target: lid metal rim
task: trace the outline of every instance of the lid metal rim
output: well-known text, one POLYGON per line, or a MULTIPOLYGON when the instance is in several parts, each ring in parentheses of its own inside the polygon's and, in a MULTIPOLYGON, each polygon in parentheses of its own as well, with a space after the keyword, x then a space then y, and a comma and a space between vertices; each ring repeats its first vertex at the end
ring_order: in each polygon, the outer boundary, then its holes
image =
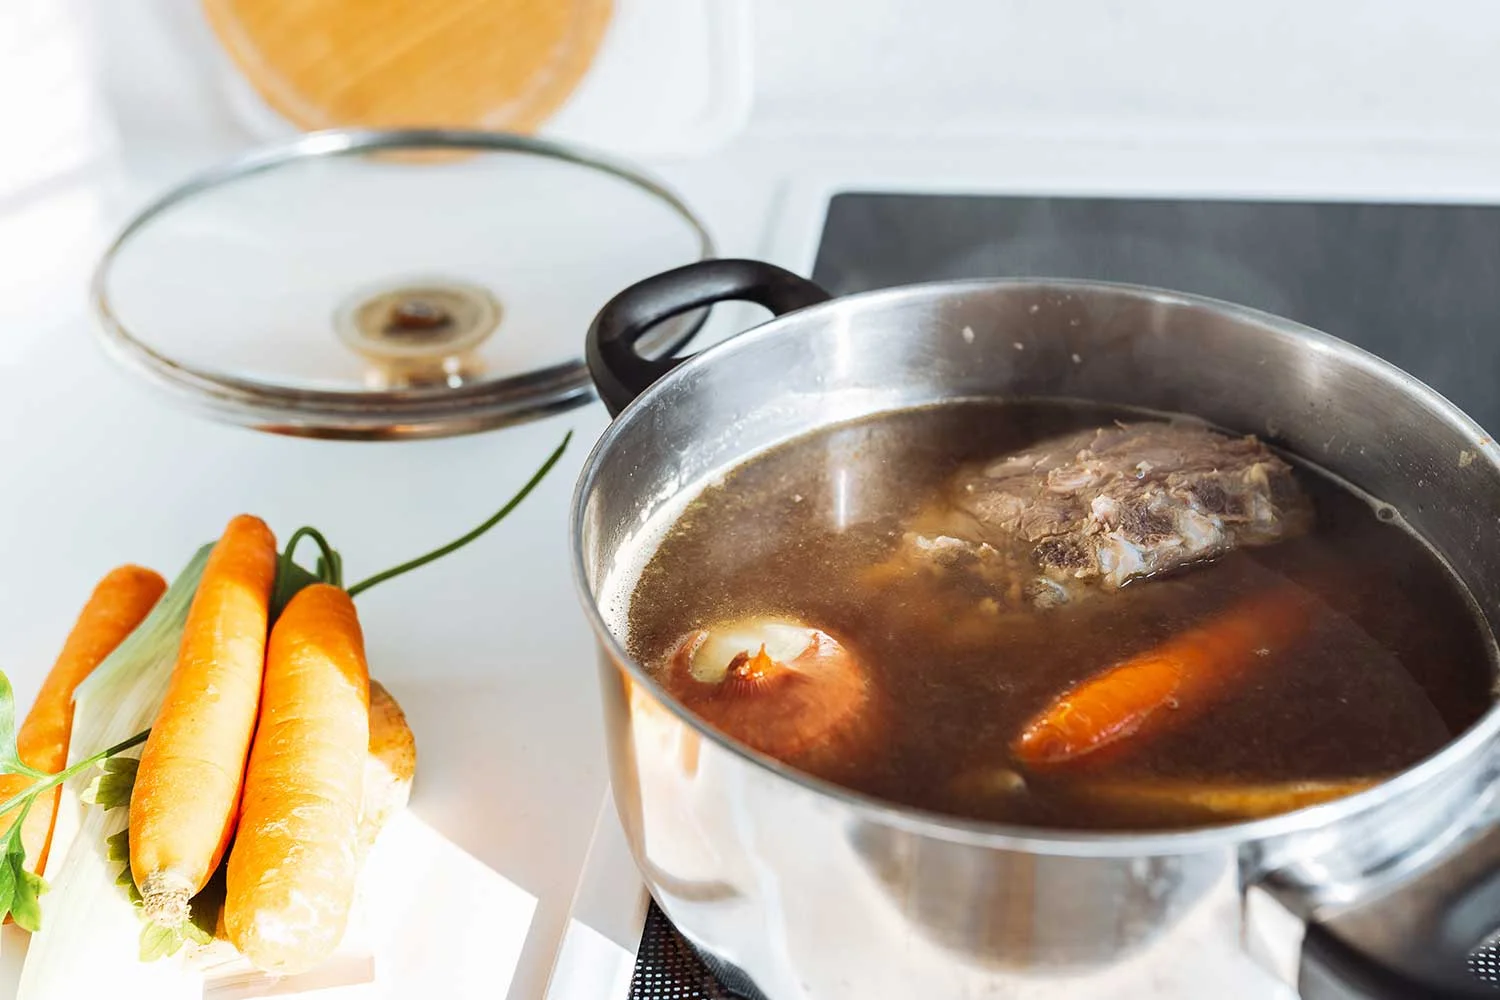
POLYGON ((543 397, 520 389, 502 395, 492 394, 476 403, 437 405, 402 412, 376 411, 353 404, 324 406, 308 405, 276 405, 258 394, 248 395, 219 385, 196 383, 188 379, 168 377, 128 354, 118 360, 190 407, 215 418, 249 428, 284 435, 349 440, 385 440, 451 437, 496 429, 566 412, 594 400, 590 383, 574 386, 570 381, 557 380, 543 397))
MULTIPOLYGON (((312 437, 320 428, 340 437, 434 437, 484 430, 549 415, 587 403, 595 395, 586 367, 581 359, 490 382, 433 390, 371 390, 357 393, 317 388, 295 389, 199 370, 172 360, 136 338, 119 317, 107 289, 111 268, 131 237, 177 205, 201 193, 283 166, 312 159, 394 150, 464 150, 480 152, 514 152, 546 157, 605 172, 665 202, 697 236, 699 260, 713 257, 717 251, 706 227, 692 209, 662 183, 606 154, 551 140, 507 133, 449 129, 334 129, 308 133, 288 142, 253 150, 189 178, 146 205, 123 227, 101 255, 91 279, 90 296, 98 322, 97 332, 110 354, 123 364, 182 396, 195 397, 214 415, 264 429, 280 429, 289 424, 312 437)), ((708 317, 703 310, 675 328, 669 325, 642 345, 644 353, 670 354, 689 341, 708 317)))

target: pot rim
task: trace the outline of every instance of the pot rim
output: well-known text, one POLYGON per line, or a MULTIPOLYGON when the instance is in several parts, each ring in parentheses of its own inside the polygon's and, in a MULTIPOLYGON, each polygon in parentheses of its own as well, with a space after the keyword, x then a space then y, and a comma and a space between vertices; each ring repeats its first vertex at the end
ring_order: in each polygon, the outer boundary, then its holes
POLYGON ((900 805, 814 777, 741 744, 708 725, 672 698, 609 630, 587 578, 583 542, 584 511, 605 459, 629 422, 690 373, 782 332, 799 321, 849 308, 849 303, 887 305, 920 298, 943 298, 958 292, 1018 287, 1065 292, 1110 292, 1160 303, 1204 309, 1276 330, 1391 381, 1470 439, 1478 456, 1500 467, 1500 448, 1470 416, 1418 378, 1352 343, 1276 315, 1210 297, 1137 284, 1068 278, 1004 277, 923 282, 835 297, 730 336, 691 356, 639 394, 605 429, 584 461, 571 502, 570 539, 575 587, 600 646, 676 718, 723 750, 814 795, 832 800, 870 822, 953 843, 1038 854, 1092 857, 1187 854, 1275 838, 1328 826, 1410 793, 1484 752, 1500 732, 1500 703, 1493 703, 1475 723, 1437 752, 1372 787, 1345 797, 1258 820, 1178 830, 1113 832, 1037 827, 974 820, 900 805))

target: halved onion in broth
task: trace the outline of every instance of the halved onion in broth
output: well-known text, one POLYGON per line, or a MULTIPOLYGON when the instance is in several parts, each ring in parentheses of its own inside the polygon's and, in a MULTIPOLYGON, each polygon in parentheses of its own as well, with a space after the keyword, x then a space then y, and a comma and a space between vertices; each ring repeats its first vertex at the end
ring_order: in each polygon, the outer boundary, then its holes
POLYGON ((869 748, 874 733, 871 688, 865 666, 840 642, 824 631, 793 621, 765 617, 744 619, 688 633, 672 648, 663 677, 664 685, 684 706, 721 732, 769 756, 825 776, 857 761, 869 748))

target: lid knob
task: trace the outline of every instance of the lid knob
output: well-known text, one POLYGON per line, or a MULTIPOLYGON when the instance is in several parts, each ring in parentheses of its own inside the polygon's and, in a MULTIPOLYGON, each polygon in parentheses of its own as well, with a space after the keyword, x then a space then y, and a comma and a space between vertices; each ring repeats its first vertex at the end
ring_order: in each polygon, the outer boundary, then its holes
POLYGON ((447 279, 431 279, 400 282, 358 292, 337 311, 335 326, 343 343, 369 363, 364 381, 373 388, 389 389, 433 385, 457 386, 474 377, 482 368, 475 349, 490 337, 500 322, 502 311, 499 301, 481 286, 447 279))
POLYGON ((452 322, 452 315, 439 304, 425 298, 414 297, 397 302, 391 309, 385 327, 385 332, 390 335, 423 334, 449 326, 452 322))

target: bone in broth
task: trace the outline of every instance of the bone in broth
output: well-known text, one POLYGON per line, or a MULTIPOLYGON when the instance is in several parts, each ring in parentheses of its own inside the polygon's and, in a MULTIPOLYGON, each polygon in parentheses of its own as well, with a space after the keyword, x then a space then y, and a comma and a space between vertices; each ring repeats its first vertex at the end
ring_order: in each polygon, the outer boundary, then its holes
POLYGON ((884 800, 966 817, 1051 827, 1141 829, 1229 822, 1282 812, 1356 791, 1431 754, 1477 719, 1489 705, 1494 646, 1464 589, 1396 514, 1303 463, 1292 464, 1253 438, 1225 435, 1185 421, 1075 404, 967 402, 899 412, 823 429, 751 458, 685 506, 639 574, 627 608, 627 646, 688 709, 728 735, 797 768, 884 800))

